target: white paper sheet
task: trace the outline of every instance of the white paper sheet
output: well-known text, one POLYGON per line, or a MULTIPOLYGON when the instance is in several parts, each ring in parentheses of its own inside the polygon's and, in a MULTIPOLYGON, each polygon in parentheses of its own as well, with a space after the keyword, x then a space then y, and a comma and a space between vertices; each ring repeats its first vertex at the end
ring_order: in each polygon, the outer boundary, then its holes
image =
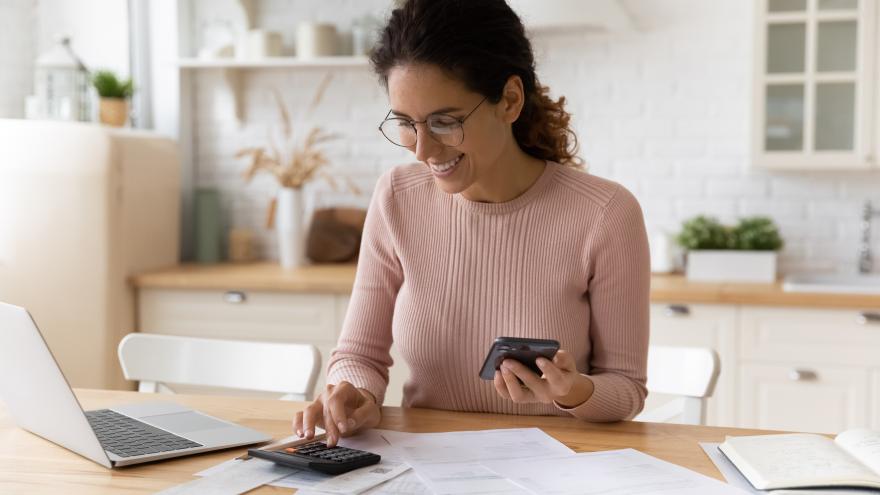
POLYGON ((437 495, 498 494, 522 494, 529 493, 516 484, 481 465, 480 461, 491 460, 529 459, 551 456, 571 455, 573 451, 537 428, 437 433, 406 433, 386 430, 382 435, 414 469, 423 482, 437 495))
POLYGON ((196 480, 161 491, 159 495, 180 495, 189 494, 212 495, 236 495, 240 494, 289 475, 292 470, 261 459, 252 459, 247 461, 233 460, 210 469, 211 474, 196 480))
POLYGON ((747 493, 756 494, 768 493, 765 491, 755 489, 727 458, 717 448, 720 443, 707 443, 703 442, 699 444, 706 454, 729 484, 740 488, 747 493))
POLYGON ((707 495, 741 495, 745 493, 740 489, 682 467, 661 460, 633 449, 625 449, 523 460, 497 461, 483 462, 486 467, 528 489, 531 493, 543 495, 640 495, 644 494, 707 495))
POLYGON ((410 468, 407 464, 389 460, 383 458, 380 463, 368 466, 335 476, 311 487, 296 492, 301 495, 321 495, 325 494, 344 495, 358 495, 374 487, 399 476, 410 468))
MULTIPOLYGON (((398 464, 399 456, 381 434, 384 430, 368 430, 356 436, 340 439, 339 444, 346 447, 377 453, 383 457, 383 464, 387 461, 398 464)), ((308 489, 313 489, 318 485, 334 478, 333 476, 305 469, 288 468, 288 475, 267 484, 274 486, 301 490, 308 489)), ((198 476, 211 476, 233 467, 242 462, 248 463, 252 460, 244 461, 234 459, 217 465, 195 474, 198 476)), ((375 479, 360 491, 380 484, 391 477, 386 477, 382 479, 375 479)), ((299 437, 289 437, 283 440, 293 441, 299 437)))
POLYGON ((412 469, 410 469, 397 477, 365 492, 361 495, 422 495, 430 492, 430 490, 412 469))

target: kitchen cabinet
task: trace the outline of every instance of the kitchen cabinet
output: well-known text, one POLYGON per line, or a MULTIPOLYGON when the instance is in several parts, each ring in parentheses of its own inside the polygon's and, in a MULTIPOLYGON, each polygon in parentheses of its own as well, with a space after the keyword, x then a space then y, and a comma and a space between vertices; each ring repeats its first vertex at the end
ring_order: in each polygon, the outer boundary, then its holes
MULTIPOLYGON (((696 283, 679 276, 653 276, 651 283, 651 344, 708 347, 720 354, 721 372, 713 397, 707 401, 707 422, 714 425, 836 432, 850 427, 880 427, 880 324, 868 314, 880 310, 880 296, 783 292, 780 284, 696 283)), ((344 321, 356 268, 352 265, 314 265, 290 272, 268 262, 249 265, 183 266, 137 276, 131 281, 138 289, 140 331, 211 337, 247 338, 314 343, 320 349, 325 365, 344 321)), ((393 362, 385 405, 399 405, 409 371, 395 348, 391 349, 393 362)), ((669 397, 650 395, 647 407, 659 405, 669 397)))
MULTIPOLYGON (((730 305, 688 304, 677 303, 671 304, 653 303, 651 307, 651 345, 691 346, 711 348, 718 353, 721 363, 721 372, 713 395, 707 402, 707 424, 718 426, 735 426, 734 406, 736 387, 736 375, 726 368, 729 364, 736 362, 736 329, 737 321, 736 308, 730 305)), ((671 397, 650 393, 644 410, 649 410, 661 404, 671 397)))
MULTIPOLYGON (((138 296, 138 328, 140 332, 199 337, 303 343, 315 345, 320 351, 322 363, 315 390, 317 395, 326 384, 326 365, 339 337, 349 301, 349 295, 305 292, 284 292, 249 290, 142 288, 138 296)), ((390 380, 384 404, 397 406, 401 404, 403 383, 410 373, 396 348, 392 347, 391 354, 395 364, 390 371, 390 380)), ((186 387, 187 392, 207 392, 186 387)))
POLYGON ((739 421, 737 426, 771 429, 836 433, 849 428, 867 426, 868 402, 869 395, 867 370, 857 367, 822 365, 800 361, 787 357, 787 363, 771 364, 744 362, 740 367, 739 421))
POLYGON ((848 428, 867 427, 871 403, 878 401, 877 390, 870 390, 871 375, 880 367, 880 326, 862 317, 862 312, 853 310, 799 309, 756 307, 745 306, 740 308, 739 353, 739 391, 738 426, 747 427, 825 432, 837 432, 848 428))
POLYGON ((877 169, 876 121, 879 111, 875 75, 877 7, 874 0, 758 0, 755 12, 752 131, 752 154, 755 165, 777 169, 877 169))

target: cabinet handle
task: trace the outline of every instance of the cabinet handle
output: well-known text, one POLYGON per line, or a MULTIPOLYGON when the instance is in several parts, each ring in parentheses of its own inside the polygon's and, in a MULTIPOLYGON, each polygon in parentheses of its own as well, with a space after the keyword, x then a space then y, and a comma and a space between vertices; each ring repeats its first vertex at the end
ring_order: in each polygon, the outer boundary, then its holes
POLYGON ((788 377, 793 381, 814 381, 818 380, 818 375, 815 371, 803 369, 794 369, 788 372, 788 377))
POLYGON ((861 312, 858 317, 857 320, 860 324, 864 325, 873 324, 880 324, 880 313, 876 312, 861 312))
POLYGON ((687 305, 672 304, 666 306, 665 314, 670 317, 681 317, 690 315, 690 309, 687 305))
POLYGON ((246 302, 247 298, 246 294, 244 292, 236 291, 228 291, 224 293, 223 298, 224 301, 231 304, 241 304, 246 302))

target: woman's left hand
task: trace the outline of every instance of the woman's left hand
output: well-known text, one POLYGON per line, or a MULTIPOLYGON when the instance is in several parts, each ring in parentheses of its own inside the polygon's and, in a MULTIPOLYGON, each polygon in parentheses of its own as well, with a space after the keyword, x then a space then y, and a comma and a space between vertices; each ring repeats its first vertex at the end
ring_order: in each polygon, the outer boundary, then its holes
POLYGON ((558 350, 552 361, 540 356, 536 361, 544 376, 538 376, 523 364, 513 359, 507 359, 502 362, 500 369, 495 373, 494 385, 499 395, 516 403, 532 403, 537 402, 551 404, 555 402, 564 407, 570 408, 579 405, 589 399, 593 391, 593 384, 591 380, 577 371, 573 356, 564 350, 558 350))

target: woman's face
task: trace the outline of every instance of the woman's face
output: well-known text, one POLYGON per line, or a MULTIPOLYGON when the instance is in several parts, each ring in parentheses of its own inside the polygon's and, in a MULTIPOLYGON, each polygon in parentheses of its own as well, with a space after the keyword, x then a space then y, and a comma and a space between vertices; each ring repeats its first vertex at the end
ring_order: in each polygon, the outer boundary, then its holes
POLYGON ((426 123, 416 124, 416 143, 406 148, 415 153, 416 159, 428 166, 438 186, 447 193, 461 193, 488 176, 494 170, 505 147, 512 140, 511 127, 507 114, 498 107, 504 107, 504 101, 494 105, 480 94, 470 90, 461 82, 447 75, 444 71, 433 65, 399 65, 389 71, 388 88, 392 112, 390 116, 402 117, 414 121, 423 121, 432 115, 445 114, 461 119, 474 109, 462 125, 463 139, 457 147, 444 145, 432 136, 426 123))

